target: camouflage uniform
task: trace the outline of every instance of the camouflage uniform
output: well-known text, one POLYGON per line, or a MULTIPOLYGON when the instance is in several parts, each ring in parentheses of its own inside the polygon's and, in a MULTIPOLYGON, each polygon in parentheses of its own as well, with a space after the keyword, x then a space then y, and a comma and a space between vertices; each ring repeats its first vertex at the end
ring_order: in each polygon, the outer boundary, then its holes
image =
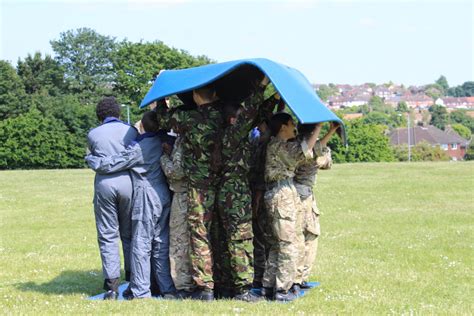
POLYGON ((295 279, 295 283, 300 283, 308 280, 314 262, 317 254, 318 238, 320 234, 319 211, 316 204, 316 200, 314 196, 313 188, 316 182, 316 178, 318 169, 329 169, 332 165, 331 153, 329 147, 325 147, 319 152, 315 152, 320 155, 316 159, 306 160, 299 164, 295 172, 294 182, 300 199, 299 208, 300 220, 303 224, 301 228, 303 232, 304 239, 298 250, 299 256, 299 260, 297 264, 297 275, 295 279))
POLYGON ((269 220, 264 204, 265 182, 264 178, 266 147, 270 137, 270 132, 268 129, 265 133, 261 132, 260 136, 252 144, 251 158, 249 168, 250 168, 249 177, 250 187, 252 194, 252 226, 254 235, 253 242, 254 249, 253 253, 254 257, 254 287, 261 287, 266 263, 270 248, 269 241, 271 237, 271 228, 268 224, 269 220))
POLYGON ((202 105, 192 110, 167 111, 166 107, 156 107, 160 127, 168 129, 172 128, 179 131, 183 138, 182 146, 183 150, 183 168, 187 172, 188 182, 188 223, 190 231, 190 254, 192 265, 193 278, 198 287, 202 289, 213 289, 213 262, 209 234, 211 225, 218 181, 217 173, 221 165, 218 129, 223 125, 221 113, 218 109, 223 105, 219 101, 202 105))
POLYGON ((182 165, 183 156, 182 143, 182 138, 178 137, 175 142, 171 157, 164 153, 161 157, 161 166, 167 178, 171 190, 174 192, 172 200, 170 219, 170 245, 169 249, 171 269, 171 274, 174 283, 177 290, 181 290, 192 291, 195 285, 194 284, 191 271, 191 261, 189 253, 190 243, 190 233, 187 218, 187 200, 188 196, 186 179, 182 165))
POLYGON ((296 226, 297 216, 298 195, 295 187, 293 183, 294 172, 298 163, 314 156, 312 151, 308 149, 306 142, 289 142, 282 140, 277 137, 272 137, 267 145, 265 175, 265 180, 267 184, 267 191, 264 197, 267 210, 271 219, 271 224, 273 232, 273 238, 271 241, 270 251, 263 280, 263 286, 269 288, 274 288, 278 291, 286 291, 290 289, 294 282, 296 274, 297 257, 298 257, 296 240, 298 240, 298 235, 302 235, 302 230, 298 231, 296 226))
POLYGON ((221 238, 226 240, 227 246, 220 255, 227 253, 230 261, 232 284, 237 293, 241 293, 250 288, 253 277, 253 243, 251 195, 248 179, 249 169, 250 147, 249 134, 252 128, 258 124, 263 118, 271 116, 272 110, 277 101, 273 96, 263 103, 263 88, 258 87, 250 99, 245 102, 236 123, 226 128, 222 138, 222 152, 223 170, 220 185, 220 189, 217 200, 216 209, 219 217, 222 222, 221 238))

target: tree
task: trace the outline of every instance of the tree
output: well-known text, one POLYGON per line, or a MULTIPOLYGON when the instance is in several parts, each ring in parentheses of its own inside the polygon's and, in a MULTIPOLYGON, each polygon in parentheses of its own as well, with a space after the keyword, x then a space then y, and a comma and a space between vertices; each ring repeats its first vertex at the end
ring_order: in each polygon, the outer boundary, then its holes
POLYGON ((458 110, 450 113, 449 118, 450 116, 450 122, 453 123, 457 123, 461 124, 470 129, 471 133, 474 133, 474 118, 468 115, 466 111, 467 110, 458 110))
POLYGON ((443 96, 444 94, 444 92, 443 87, 436 83, 435 84, 431 84, 424 87, 424 90, 425 94, 435 100, 443 96))
POLYGON ((333 87, 323 84, 321 85, 320 85, 317 91, 318 96, 324 101, 327 101, 330 96, 333 96, 337 94, 338 93, 338 89, 334 86, 333 87))
POLYGON ((468 140, 470 140, 472 134, 470 129, 463 125, 458 123, 451 125, 452 129, 459 135, 465 139, 468 140))
POLYGON ((28 103, 26 99, 26 95, 22 81, 11 64, 6 61, 0 60, 0 120, 1 120, 18 115, 26 111, 28 107, 28 103))
POLYGON ((29 94, 45 92, 47 94, 55 96, 65 92, 64 71, 61 67, 58 62, 48 55, 43 59, 40 52, 36 52, 32 57, 29 53, 24 61, 19 60, 17 66, 17 71, 24 84, 25 90, 29 94))
POLYGON ((361 119, 350 121, 345 121, 346 129, 347 133, 348 147, 344 147, 338 137, 334 137, 330 140, 329 145, 333 153, 333 157, 336 162, 371 162, 394 161, 394 156, 390 146, 388 137, 384 133, 386 128, 381 125, 365 124, 361 119))
POLYGON ((469 97, 474 96, 474 81, 468 81, 466 82, 459 86, 448 88, 448 94, 449 96, 458 97, 469 97))
POLYGON ((405 101, 401 101, 399 102, 398 103, 396 111, 397 111, 397 112, 408 113, 409 111, 407 103, 405 101))
POLYGON ((64 67, 67 82, 71 91, 75 93, 79 93, 86 92, 91 94, 97 91, 101 93, 110 89, 115 77, 113 72, 111 56, 116 49, 115 38, 102 35, 91 29, 87 28, 80 28, 76 30, 71 30, 61 33, 59 39, 50 41, 53 50, 60 65, 64 67))
POLYGON ((440 105, 434 104, 429 109, 430 114, 431 112, 431 119, 430 124, 435 126, 443 130, 444 130, 446 125, 448 122, 448 115, 447 111, 445 107, 440 105))
POLYGON ((169 47, 161 42, 158 41, 150 43, 137 43, 125 42, 121 43, 120 47, 113 56, 113 70, 116 74, 116 81, 114 89, 122 98, 122 102, 134 105, 139 104, 150 88, 154 79, 159 73, 160 70, 169 69, 178 69, 192 67, 211 63, 212 61, 207 56, 193 56, 185 51, 169 47))
POLYGON ((391 106, 384 103, 383 99, 378 96, 374 96, 369 100, 368 104, 371 111, 375 111, 385 113, 387 114, 395 112, 394 111, 394 110, 391 106))
POLYGON ((464 159, 467 160, 474 160, 474 142, 472 141, 471 141, 467 149, 464 159))
POLYGON ((435 83, 440 87, 442 88, 442 91, 443 95, 446 95, 448 91, 449 87, 448 81, 444 75, 441 75, 435 83))
POLYGON ((42 115, 38 110, 33 107, 30 111, 22 115, 4 120, 0 122, 0 142, 2 145, 0 148, 0 169, 12 169, 23 168, 27 169, 38 168, 63 168, 84 167, 83 159, 85 148, 81 146, 82 142, 79 138, 68 132, 66 128, 62 122, 56 119, 42 115))

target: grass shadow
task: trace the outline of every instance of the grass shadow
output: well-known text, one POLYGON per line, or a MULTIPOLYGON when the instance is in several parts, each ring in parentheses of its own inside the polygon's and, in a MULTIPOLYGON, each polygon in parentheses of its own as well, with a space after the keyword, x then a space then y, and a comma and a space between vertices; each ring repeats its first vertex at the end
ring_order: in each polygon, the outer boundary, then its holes
POLYGON ((15 286, 18 290, 26 292, 38 292, 49 295, 87 294, 88 296, 97 294, 101 292, 103 283, 102 276, 102 272, 99 270, 82 271, 74 270, 60 272, 62 273, 50 281, 43 283, 38 283, 30 281, 28 282, 23 282, 15 284, 15 286))

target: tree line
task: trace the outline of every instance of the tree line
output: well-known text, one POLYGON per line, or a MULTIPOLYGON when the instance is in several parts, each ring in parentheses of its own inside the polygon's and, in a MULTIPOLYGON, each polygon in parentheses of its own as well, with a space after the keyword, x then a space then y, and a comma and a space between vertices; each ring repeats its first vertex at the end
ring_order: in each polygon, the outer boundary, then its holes
MULTIPOLYGON (((170 47, 160 41, 144 42, 119 41, 113 37, 100 34, 90 28, 81 28, 60 33, 59 38, 50 41, 54 56, 46 55, 36 52, 18 60, 15 66, 4 60, 0 60, 0 169, 75 168, 85 167, 83 159, 86 148, 86 136, 89 130, 99 124, 95 114, 95 105, 103 96, 115 96, 120 103, 130 107, 131 122, 137 121, 144 110, 139 110, 138 105, 150 88, 160 69, 179 69, 214 63, 208 56, 194 56, 184 50, 170 47)), ((395 161, 399 159, 389 143, 387 129, 406 125, 406 117, 398 114, 408 111, 405 103, 394 109, 384 103, 382 99, 375 97, 367 104, 358 109, 366 114, 362 119, 346 122, 349 147, 344 147, 338 138, 333 138, 330 144, 336 162, 358 162, 395 161)), ((466 126, 466 117, 454 118, 466 126)), ((471 133, 474 124, 468 126, 471 133)))

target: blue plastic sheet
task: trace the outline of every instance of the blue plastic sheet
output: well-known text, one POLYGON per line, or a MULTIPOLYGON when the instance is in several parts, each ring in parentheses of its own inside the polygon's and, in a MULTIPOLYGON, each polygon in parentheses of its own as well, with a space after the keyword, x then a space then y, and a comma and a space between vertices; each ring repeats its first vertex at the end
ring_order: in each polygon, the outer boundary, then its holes
POLYGON ((144 107, 153 102, 172 95, 180 95, 186 99, 186 94, 195 89, 210 84, 231 85, 226 92, 240 91, 243 95, 247 90, 245 84, 256 78, 256 74, 267 75, 283 99, 301 123, 315 123, 332 121, 340 123, 343 129, 342 121, 322 103, 308 80, 298 70, 264 58, 246 59, 226 62, 179 70, 166 70, 160 73, 153 85, 139 106, 144 107))

